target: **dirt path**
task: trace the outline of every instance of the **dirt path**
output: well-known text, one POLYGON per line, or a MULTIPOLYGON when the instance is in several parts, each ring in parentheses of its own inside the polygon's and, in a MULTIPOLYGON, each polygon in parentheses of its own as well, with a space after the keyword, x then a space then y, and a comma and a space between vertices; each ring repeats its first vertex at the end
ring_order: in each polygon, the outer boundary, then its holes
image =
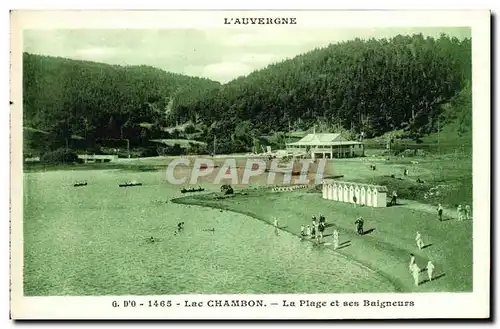
MULTIPOLYGON (((427 204, 425 204, 415 201, 403 199, 399 199, 398 202, 402 204, 400 205, 406 208, 420 211, 425 212, 432 214, 437 218, 437 207, 427 204)), ((458 216, 456 210, 453 210, 449 208, 444 208, 443 206, 443 218, 452 219, 458 219, 458 216)))

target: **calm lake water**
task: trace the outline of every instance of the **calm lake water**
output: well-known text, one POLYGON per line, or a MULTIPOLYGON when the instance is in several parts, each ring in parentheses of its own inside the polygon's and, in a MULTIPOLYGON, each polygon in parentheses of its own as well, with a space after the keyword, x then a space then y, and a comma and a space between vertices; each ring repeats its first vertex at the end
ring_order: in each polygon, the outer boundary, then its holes
POLYGON ((146 295, 192 293, 323 293, 369 291, 393 291, 392 285, 376 274, 340 256, 328 249, 315 248, 311 243, 284 232, 276 236, 272 227, 256 219, 235 213, 213 209, 174 204, 165 201, 181 196, 180 187, 166 184, 163 172, 60 171, 24 174, 24 282, 26 295, 146 295), (141 187, 119 188, 118 184, 134 179, 144 183, 141 187), (185 230, 179 235, 174 234, 178 221, 185 221, 185 230), (85 179, 90 185, 74 189, 73 182, 85 179), (152 236, 159 241, 150 244, 146 239, 152 236))

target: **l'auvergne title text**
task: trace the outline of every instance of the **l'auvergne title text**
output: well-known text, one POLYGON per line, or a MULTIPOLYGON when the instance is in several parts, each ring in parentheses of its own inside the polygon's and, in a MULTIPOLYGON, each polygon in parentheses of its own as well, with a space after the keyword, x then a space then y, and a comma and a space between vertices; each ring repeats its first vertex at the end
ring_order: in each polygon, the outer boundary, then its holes
POLYGON ((228 17, 224 18, 224 25, 296 25, 298 20, 294 17, 265 17, 267 18, 259 17, 241 17, 231 18, 228 17))

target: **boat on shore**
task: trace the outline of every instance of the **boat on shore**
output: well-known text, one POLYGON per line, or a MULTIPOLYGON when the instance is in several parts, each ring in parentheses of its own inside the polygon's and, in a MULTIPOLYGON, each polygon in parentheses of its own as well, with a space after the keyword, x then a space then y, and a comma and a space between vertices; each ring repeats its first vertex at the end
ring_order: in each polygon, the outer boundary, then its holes
POLYGON ((140 183, 136 181, 130 181, 132 182, 128 182, 121 184, 119 184, 119 187, 127 187, 142 186, 142 183, 140 183))
POLYGON ((196 188, 188 188, 190 189, 183 188, 181 191, 181 193, 186 193, 197 192, 201 192, 205 190, 204 188, 200 187, 196 188))

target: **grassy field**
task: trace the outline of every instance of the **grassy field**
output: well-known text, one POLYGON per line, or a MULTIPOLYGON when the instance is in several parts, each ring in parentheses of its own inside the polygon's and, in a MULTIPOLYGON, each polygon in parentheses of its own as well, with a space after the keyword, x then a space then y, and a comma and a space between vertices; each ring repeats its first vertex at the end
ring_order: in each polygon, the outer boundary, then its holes
POLYGON ((468 157, 463 157, 452 155, 417 157, 412 158, 369 156, 364 158, 346 159, 333 161, 333 175, 343 175, 343 180, 381 185, 388 187, 390 191, 396 190, 401 198, 409 199, 437 206, 438 202, 455 209, 458 204, 467 204, 472 205, 472 159, 468 157), (404 177, 403 172, 405 168, 409 170, 409 175, 404 177), (376 164, 376 170, 372 171, 368 165, 376 164))

